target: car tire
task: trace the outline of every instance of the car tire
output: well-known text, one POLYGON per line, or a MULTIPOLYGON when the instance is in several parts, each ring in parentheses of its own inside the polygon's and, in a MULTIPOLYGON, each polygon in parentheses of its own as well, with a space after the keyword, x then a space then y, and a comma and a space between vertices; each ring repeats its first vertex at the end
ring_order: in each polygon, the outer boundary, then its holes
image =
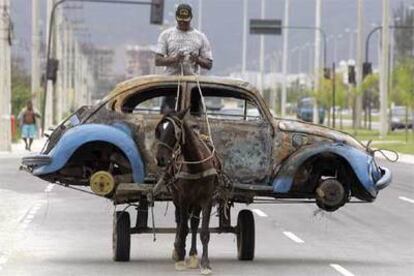
POLYGON ((238 259, 243 261, 248 260, 254 260, 255 242, 255 228, 253 212, 250 210, 245 209, 240 211, 238 215, 236 231, 237 237, 237 241, 238 259))
POLYGON ((125 262, 130 260, 130 217, 128 211, 116 211, 114 215, 113 224, 113 260, 119 262, 125 262))

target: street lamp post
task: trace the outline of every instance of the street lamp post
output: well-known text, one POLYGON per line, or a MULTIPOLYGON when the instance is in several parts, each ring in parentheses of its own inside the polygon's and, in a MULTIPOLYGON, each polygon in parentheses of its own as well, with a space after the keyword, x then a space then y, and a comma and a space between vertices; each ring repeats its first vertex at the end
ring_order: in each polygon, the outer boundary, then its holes
MULTIPOLYGON (((287 84, 288 56, 288 52, 287 54, 288 48, 289 30, 288 28, 284 31, 283 36, 283 82, 282 87, 281 108, 281 118, 285 117, 286 113, 287 84)), ((289 20, 290 0, 285 0, 285 12, 284 17, 285 25, 289 27, 289 20)))
POLYGON ((243 0, 243 33, 242 52, 242 77, 245 78, 246 70, 247 49, 247 14, 248 4, 248 0, 243 0))
MULTIPOLYGON (((385 137, 388 131, 387 109, 388 101, 388 79, 386 75, 388 71, 389 61, 388 57, 389 51, 389 28, 385 27, 382 30, 382 56, 381 61, 380 94, 380 136, 385 137)), ((383 19, 382 26, 388 26, 389 18, 389 0, 383 0, 383 16, 382 21, 383 19)))

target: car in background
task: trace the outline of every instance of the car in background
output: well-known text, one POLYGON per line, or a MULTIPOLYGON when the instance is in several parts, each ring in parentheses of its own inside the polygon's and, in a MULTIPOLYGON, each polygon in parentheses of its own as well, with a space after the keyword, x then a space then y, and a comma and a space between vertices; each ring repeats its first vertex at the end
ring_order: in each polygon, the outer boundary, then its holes
POLYGON ((396 106, 391 109, 391 130, 394 131, 395 129, 412 128, 413 126, 413 122, 414 116, 413 112, 406 114, 406 107, 404 106, 396 106))
MULTIPOLYGON (((297 106, 296 115, 297 113, 297 118, 303 121, 308 122, 313 122, 314 103, 315 99, 312 97, 306 97, 299 100, 297 106)), ((323 124, 325 117, 325 110, 324 108, 320 106, 319 109, 319 124, 323 124)))

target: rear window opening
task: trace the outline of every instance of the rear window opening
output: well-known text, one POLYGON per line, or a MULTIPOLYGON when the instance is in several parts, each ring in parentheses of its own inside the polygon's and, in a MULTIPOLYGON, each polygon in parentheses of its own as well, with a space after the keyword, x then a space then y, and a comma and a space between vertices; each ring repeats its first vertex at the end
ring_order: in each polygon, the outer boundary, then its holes
POLYGON ((152 88, 146 91, 130 95, 124 102, 122 105, 122 112, 128 113, 145 114, 164 114, 170 111, 175 109, 176 104, 177 100, 177 84, 155 88, 152 88))
MULTIPOLYGON (((261 120, 262 116, 258 107, 255 102, 239 92, 219 87, 202 87, 202 92, 209 117, 210 118, 233 120, 261 120)), ((190 111, 193 116, 201 116, 203 113, 203 108, 198 87, 194 87, 191 91, 191 107, 190 111)))

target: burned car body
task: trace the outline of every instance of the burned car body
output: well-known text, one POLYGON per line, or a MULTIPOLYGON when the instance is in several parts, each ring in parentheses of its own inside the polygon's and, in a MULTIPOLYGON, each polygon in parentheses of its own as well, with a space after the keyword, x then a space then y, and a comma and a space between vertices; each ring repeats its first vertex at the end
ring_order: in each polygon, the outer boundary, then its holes
MULTIPOLYGON (((161 174, 154 160, 156 145, 154 134, 155 127, 166 111, 175 107, 181 110, 190 107, 191 120, 200 127, 200 131, 206 133, 206 122, 202 114, 201 93, 207 105, 213 140, 226 174, 234 184, 233 202, 253 202, 257 196, 277 198, 292 198, 315 199, 321 208, 332 211, 342 206, 352 197, 369 202, 375 199, 379 190, 390 184, 391 174, 389 169, 378 167, 370 150, 348 134, 325 127, 299 121, 274 118, 256 89, 242 80, 214 77, 145 76, 126 81, 118 85, 111 93, 95 106, 81 108, 55 129, 43 151, 39 154, 23 158, 22 165, 34 175, 46 180, 67 185, 89 185, 93 174, 98 171, 109 171, 117 183, 132 183, 137 186, 154 183, 161 174)), ((111 192, 106 195, 117 203, 137 201, 140 196, 131 194, 121 199, 111 192)), ((167 194, 158 200, 169 200, 167 194)))

